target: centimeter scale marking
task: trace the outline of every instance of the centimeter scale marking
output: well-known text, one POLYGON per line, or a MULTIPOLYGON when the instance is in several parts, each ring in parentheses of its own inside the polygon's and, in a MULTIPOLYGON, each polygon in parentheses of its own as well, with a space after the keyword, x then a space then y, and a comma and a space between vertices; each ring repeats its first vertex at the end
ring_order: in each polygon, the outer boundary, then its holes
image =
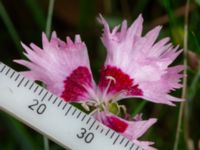
POLYGON ((92 117, 88 115, 76 108, 70 104, 65 102, 42 87, 30 80, 26 78, 19 73, 4 64, 0 62, 0 109, 10 114, 32 128, 41 133, 49 137, 49 138, 65 148, 70 148, 73 150, 144 150, 118 133, 107 127, 103 125, 92 117))

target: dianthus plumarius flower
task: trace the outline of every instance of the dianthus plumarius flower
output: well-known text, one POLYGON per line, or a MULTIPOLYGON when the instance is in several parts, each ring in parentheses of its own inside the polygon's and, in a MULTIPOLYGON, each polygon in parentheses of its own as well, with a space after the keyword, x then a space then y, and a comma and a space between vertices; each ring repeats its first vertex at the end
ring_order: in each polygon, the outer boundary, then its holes
POLYGON ((93 78, 90 66, 87 49, 85 43, 81 40, 79 35, 76 35, 73 42, 68 36, 65 41, 60 40, 54 31, 49 42, 44 33, 42 36, 42 48, 40 48, 34 44, 30 44, 30 47, 22 44, 26 52, 25 55, 29 60, 16 60, 15 62, 25 66, 31 70, 25 71, 24 75, 34 80, 38 80, 44 82, 49 90, 55 94, 61 97, 68 102, 74 102, 81 103, 85 109, 92 110, 91 114, 98 120, 105 125, 122 134, 145 149, 152 150, 156 148, 150 147, 154 142, 140 141, 137 139, 144 134, 157 120, 153 118, 146 120, 142 120, 140 113, 133 118, 127 116, 125 107, 117 104, 118 101, 125 98, 134 98, 136 97, 156 103, 174 105, 174 102, 181 101, 181 99, 171 96, 170 92, 181 87, 180 80, 182 76, 181 72, 183 69, 183 65, 171 66, 170 65, 182 51, 175 47, 169 42, 169 38, 165 38, 157 42, 156 41, 157 38, 161 29, 161 26, 156 27, 144 35, 142 35, 143 19, 141 15, 140 15, 128 29, 127 21, 123 21, 120 30, 120 26, 116 26, 113 30, 110 30, 109 26, 105 19, 101 16, 99 17, 99 21, 103 26, 103 34, 101 39, 107 51, 107 55, 106 60, 101 70, 100 76, 100 80, 97 85, 93 78))

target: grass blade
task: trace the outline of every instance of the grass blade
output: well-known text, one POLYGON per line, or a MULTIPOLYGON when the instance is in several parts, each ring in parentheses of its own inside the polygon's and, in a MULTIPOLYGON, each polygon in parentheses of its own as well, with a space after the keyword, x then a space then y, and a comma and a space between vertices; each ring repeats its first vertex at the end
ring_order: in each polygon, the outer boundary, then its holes
POLYGON ((49 2, 48 13, 46 25, 46 34, 49 39, 50 36, 52 23, 52 19, 54 6, 55 0, 50 0, 49 2))
MULTIPOLYGON (((51 31, 52 21, 54 6, 55 0, 50 0, 49 2, 48 13, 46 25, 46 34, 49 39, 50 37, 51 31)), ((44 148, 44 150, 50 150, 49 143, 49 141, 47 137, 45 136, 43 136, 44 148)))
MULTIPOLYGON (((189 8, 190 0, 187 0, 186 3, 185 17, 184 32, 184 67, 185 67, 183 75, 184 75, 183 78, 183 83, 182 98, 186 100, 187 96, 187 67, 188 69, 187 60, 188 43, 188 24, 189 12, 189 8)), ((183 116, 184 112, 185 102, 181 102, 179 110, 178 122, 177 125, 176 134, 173 150, 178 150, 178 146, 180 137, 181 126, 183 121, 183 116)), ((187 140, 186 134, 188 133, 184 133, 185 135, 185 140, 187 140)), ((186 119, 185 121, 187 121, 186 119)), ((187 144, 187 141, 186 142, 187 144)))

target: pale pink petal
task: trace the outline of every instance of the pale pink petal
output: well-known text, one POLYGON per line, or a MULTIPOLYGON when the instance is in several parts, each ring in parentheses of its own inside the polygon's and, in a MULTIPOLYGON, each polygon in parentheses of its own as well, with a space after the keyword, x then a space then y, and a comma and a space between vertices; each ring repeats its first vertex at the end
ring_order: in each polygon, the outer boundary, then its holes
POLYGON ((172 91, 178 88, 180 88, 183 86, 178 82, 180 82, 180 78, 182 78, 182 74, 178 74, 183 70, 183 66, 179 65, 181 66, 176 66, 167 68, 165 74, 160 77, 162 78, 157 81, 151 82, 147 81, 143 82, 140 83, 140 87, 141 89, 145 89, 147 90, 143 90, 143 98, 144 98, 153 102, 158 103, 162 103, 170 105, 175 105, 171 102, 182 101, 182 99, 176 98, 172 96, 169 95, 169 91, 172 91))
POLYGON ((129 137, 129 139, 137 139, 143 135, 157 120, 157 119, 152 118, 147 120, 133 121, 127 121, 128 125, 128 128, 126 130, 123 134, 124 135, 127 137, 129 137))
POLYGON ((50 91, 57 95, 62 97, 67 101, 79 102, 80 101, 87 101, 91 99, 94 99, 95 85, 92 75, 88 56, 87 49, 84 42, 82 42, 79 35, 76 35, 74 43, 68 36, 66 43, 58 38, 55 32, 53 32, 50 41, 49 41, 44 33, 42 35, 42 40, 43 48, 40 48, 34 44, 30 44, 30 47, 29 47, 22 43, 22 45, 26 52, 25 55, 29 61, 21 60, 15 60, 15 62, 25 66, 31 70, 24 72, 24 75, 34 80, 39 80, 45 83, 50 91))
POLYGON ((152 118, 148 120, 132 121, 128 121, 123 119, 108 112, 98 112, 94 114, 94 117, 105 125, 109 127, 117 132, 121 133, 123 135, 129 139, 129 140, 133 141, 138 145, 144 148, 144 149, 148 148, 152 148, 152 150, 155 148, 149 146, 153 144, 152 142, 145 142, 136 140, 140 137, 158 120, 154 118, 152 118))
POLYGON ((128 29, 127 24, 124 20, 120 31, 117 26, 112 33, 109 28, 108 24, 105 19, 101 15, 100 21, 104 26, 102 38, 102 41, 107 51, 107 55, 105 63, 103 68, 101 72, 101 76, 99 84, 100 93, 103 95, 104 100, 119 100, 123 98, 136 97, 140 97, 147 100, 157 103, 168 104, 172 106, 174 101, 180 101, 182 100, 169 95, 171 91, 176 89, 181 88, 180 81, 182 75, 183 67, 179 66, 170 67, 171 63, 175 60, 182 51, 177 47, 173 47, 171 43, 169 43, 169 38, 165 38, 157 42, 157 40, 161 28, 160 26, 156 27, 147 33, 146 35, 142 36, 142 24, 143 20, 141 14, 128 29), (126 85, 122 84, 125 80, 126 85))

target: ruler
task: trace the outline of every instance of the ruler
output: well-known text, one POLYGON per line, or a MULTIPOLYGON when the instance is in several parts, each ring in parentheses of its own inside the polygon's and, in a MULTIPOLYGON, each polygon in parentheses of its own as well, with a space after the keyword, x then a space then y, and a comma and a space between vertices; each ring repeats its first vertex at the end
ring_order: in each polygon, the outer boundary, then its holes
POLYGON ((28 79, 22 75, 11 68, 0 62, 0 109, 8 113, 19 120, 35 130, 46 136, 53 141, 65 148, 73 150, 144 150, 118 133, 100 123, 91 116, 81 111, 70 104, 65 102, 60 98, 54 95, 39 85, 28 79))

